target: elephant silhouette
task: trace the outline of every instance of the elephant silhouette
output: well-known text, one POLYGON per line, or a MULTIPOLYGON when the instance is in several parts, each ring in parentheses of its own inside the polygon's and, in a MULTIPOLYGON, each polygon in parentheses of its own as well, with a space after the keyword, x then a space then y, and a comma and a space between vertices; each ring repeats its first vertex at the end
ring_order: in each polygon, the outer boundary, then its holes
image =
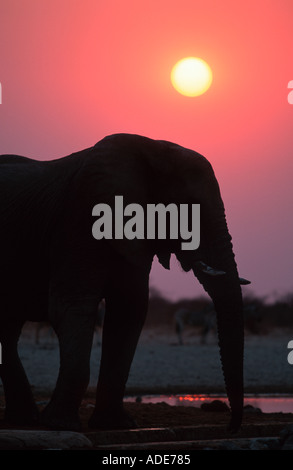
POLYGON ((101 429, 133 428, 136 424, 123 408, 123 399, 130 368, 145 320, 148 306, 149 276, 154 256, 168 270, 171 253, 175 254, 185 272, 192 271, 212 299, 217 316, 220 352, 231 413, 229 429, 237 430, 241 424, 243 403, 243 317, 241 284, 246 283, 243 278, 239 278, 219 186, 210 163, 202 155, 173 143, 130 134, 116 134, 104 138, 92 147, 55 160, 41 161, 14 155, 0 156, 1 276, 1 288, 0 341, 2 346, 2 363, 0 367, 6 402, 5 417, 7 421, 24 424, 39 421, 52 429, 80 430, 79 407, 89 381, 89 364, 97 309, 101 299, 105 299, 101 361, 96 393, 96 405, 89 422, 90 428, 101 429), (200 246, 196 249, 188 250, 181 248, 186 239, 180 234, 175 238, 120 237, 96 239, 93 235, 93 208, 103 203, 113 209, 116 195, 122 196, 126 205, 136 204, 145 209, 151 204, 200 206, 200 246), (58 338, 60 353, 60 367, 56 386, 49 403, 39 416, 28 381, 17 352, 17 343, 25 320, 50 322, 58 338))

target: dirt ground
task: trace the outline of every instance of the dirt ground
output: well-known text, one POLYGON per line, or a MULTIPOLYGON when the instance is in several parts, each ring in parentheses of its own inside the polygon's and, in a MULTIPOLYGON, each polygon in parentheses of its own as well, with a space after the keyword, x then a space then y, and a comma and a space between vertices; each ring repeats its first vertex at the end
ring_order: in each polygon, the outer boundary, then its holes
MULTIPOLYGON (((242 427, 235 436, 227 432, 227 425, 229 421, 229 411, 212 412, 193 407, 171 406, 165 403, 150 404, 134 403, 126 403, 125 407, 135 419, 138 426, 135 435, 120 431, 96 431, 89 429, 87 424, 93 410, 94 402, 91 398, 86 398, 82 403, 80 414, 82 425, 81 434, 91 441, 93 450, 105 451, 121 449, 175 449, 185 449, 185 446, 198 445, 207 441, 211 447, 218 441, 220 446, 225 445, 229 449, 231 445, 238 447, 240 442, 248 440, 250 448, 257 445, 257 450, 266 449, 268 445, 264 439, 274 440, 270 445, 279 446, 280 437, 286 428, 293 424, 293 413, 261 413, 249 411, 245 411, 242 427), (143 435, 138 434, 141 430, 143 435)), ((48 429, 42 426, 13 426, 3 422, 3 399, 0 403, 0 429, 9 434, 12 430, 43 431, 48 429)), ((37 396, 36 400, 40 403, 39 407, 41 411, 49 396, 37 396)))
MULTIPOLYGON (((229 411, 205 411, 199 408, 182 406, 171 406, 163 402, 154 404, 132 403, 125 403, 125 407, 129 413, 133 416, 139 428, 161 428, 179 426, 214 425, 226 425, 229 421, 229 411)), ((279 424, 293 423, 293 413, 261 413, 248 409, 244 414, 243 425, 258 423, 270 423, 275 422, 279 424)), ((94 408, 94 399, 89 398, 85 398, 80 408, 80 415, 82 423, 82 432, 89 432, 92 430, 87 427, 88 420, 91 415, 94 408)), ((1 396, 0 401, 0 429, 7 429, 7 424, 2 421, 4 417, 4 400, 1 396)), ((40 411, 44 408, 45 404, 49 399, 49 396, 40 395, 35 397, 40 411)), ((47 429, 43 427, 34 425, 35 426, 26 426, 27 429, 47 429)), ((8 427, 12 429, 17 429, 17 426, 9 425, 8 427)))

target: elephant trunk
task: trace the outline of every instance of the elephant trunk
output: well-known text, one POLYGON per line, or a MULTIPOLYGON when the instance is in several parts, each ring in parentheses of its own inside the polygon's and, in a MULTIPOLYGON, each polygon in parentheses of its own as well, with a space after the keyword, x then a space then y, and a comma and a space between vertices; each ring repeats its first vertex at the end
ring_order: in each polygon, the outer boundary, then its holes
POLYGON ((229 427, 230 431, 235 432, 239 429, 242 421, 243 403, 243 365, 244 333, 243 316, 242 293, 231 241, 231 237, 228 231, 223 204, 220 200, 221 205, 217 212, 218 216, 209 219, 205 225, 205 229, 204 240, 206 240, 204 252, 205 252, 205 261, 218 271, 224 271, 225 274, 218 276, 211 276, 207 273, 199 269, 198 266, 193 267, 194 273, 213 301, 217 315, 218 335, 221 359, 227 394, 231 409, 231 419, 229 427))

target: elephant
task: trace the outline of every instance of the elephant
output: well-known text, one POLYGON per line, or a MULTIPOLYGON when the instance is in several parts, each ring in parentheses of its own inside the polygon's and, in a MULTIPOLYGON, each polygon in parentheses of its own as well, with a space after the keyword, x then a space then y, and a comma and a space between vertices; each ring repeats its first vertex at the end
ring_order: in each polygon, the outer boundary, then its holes
POLYGON ((228 427, 234 433, 241 427, 243 406, 243 310, 241 285, 250 282, 239 277, 219 185, 211 165, 205 157, 198 153, 174 143, 132 134, 121 133, 107 136, 91 147, 60 158, 43 161, 16 155, 4 155, 0 156, 1 280, 0 342, 2 346, 2 362, 0 370, 5 396, 5 420, 15 423, 40 423, 52 429, 81 430, 79 408, 89 382, 89 364, 97 310, 101 300, 105 300, 106 309, 103 328, 101 360, 97 383, 95 407, 87 425, 92 429, 124 429, 136 427, 135 419, 122 407, 126 386, 132 362, 148 310, 149 276, 155 255, 164 268, 170 269, 170 256, 176 256, 184 272, 191 271, 211 298, 216 310, 220 352, 226 389, 231 411, 228 427), (100 202, 113 208, 116 195, 122 196, 127 204, 136 203, 145 208, 149 204, 200 205, 200 243, 196 249, 182 249, 182 234, 175 238, 120 237, 93 237, 94 209, 100 202), (60 354, 59 374, 50 401, 40 414, 36 407, 30 385, 18 355, 17 344, 25 321, 49 321, 57 335, 60 354))

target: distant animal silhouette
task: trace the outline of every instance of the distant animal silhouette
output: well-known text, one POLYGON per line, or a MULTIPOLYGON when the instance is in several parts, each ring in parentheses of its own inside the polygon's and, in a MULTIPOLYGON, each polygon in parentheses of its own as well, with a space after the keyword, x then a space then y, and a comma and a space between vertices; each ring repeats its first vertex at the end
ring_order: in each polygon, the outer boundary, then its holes
POLYGON ((207 336, 210 332, 216 332, 217 328, 216 321, 216 313, 213 307, 206 307, 196 311, 184 308, 181 308, 175 312, 174 318, 175 322, 175 330, 177 334, 179 344, 183 346, 183 331, 187 326, 199 328, 200 330, 201 343, 203 344, 206 342, 207 336))
POLYGON ((99 338, 101 337, 102 330, 104 321, 105 313, 105 303, 104 298, 100 303, 98 308, 95 326, 94 329, 94 330, 98 337, 97 344, 101 343, 100 342, 99 338))
POLYGON ((38 345, 40 344, 40 334, 42 330, 44 330, 46 334, 46 338, 48 338, 51 342, 55 336, 54 330, 53 329, 49 322, 38 322, 36 323, 35 324, 35 337, 34 335, 35 344, 38 345))
POLYGON ((251 333, 256 334, 260 334, 261 332, 261 325, 262 317, 260 305, 254 302, 250 302, 252 303, 244 304, 243 310, 244 316, 244 324, 246 329, 251 333))

